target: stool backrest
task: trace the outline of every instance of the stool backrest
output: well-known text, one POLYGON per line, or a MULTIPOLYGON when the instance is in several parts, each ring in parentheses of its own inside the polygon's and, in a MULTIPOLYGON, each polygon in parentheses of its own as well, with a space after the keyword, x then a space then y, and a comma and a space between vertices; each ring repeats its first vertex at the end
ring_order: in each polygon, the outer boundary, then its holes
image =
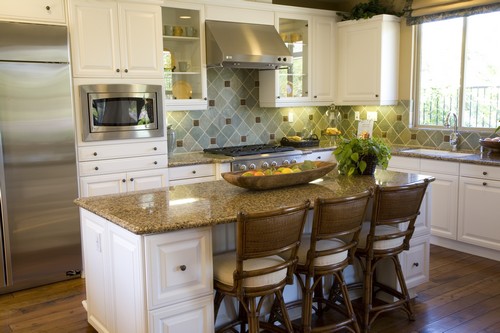
MULTIPOLYGON (((312 268, 315 257, 316 258, 346 251, 348 251, 347 260, 334 266, 346 266, 353 261, 354 255, 358 241, 362 223, 365 217, 369 201, 373 196, 373 188, 352 196, 339 198, 319 198, 315 200, 314 215, 311 236, 311 243, 307 258, 306 265, 312 268), (344 241, 345 245, 331 249, 319 251, 316 248, 317 242, 322 240, 337 239, 344 241)), ((330 269, 336 267, 322 267, 322 269, 330 269)))
POLYGON ((415 222, 420 212, 420 208, 427 188, 430 181, 427 179, 421 181, 403 186, 386 187, 378 186, 375 191, 375 195, 371 219, 370 231, 367 238, 367 248, 371 251, 389 254, 399 253, 405 250, 409 249, 409 243, 414 231, 415 222), (403 241, 394 247, 381 250, 373 250, 373 243, 377 241, 396 239, 404 237, 403 241), (386 225, 396 227, 394 232, 386 233, 382 235, 375 236, 375 228, 386 225))
POLYGON ((250 277, 272 273, 287 268, 287 274, 286 283, 292 283, 293 279, 293 274, 297 261, 297 252, 310 205, 309 200, 298 206, 281 208, 273 211, 258 213, 251 213, 239 212, 237 218, 237 239, 236 243, 237 262, 235 275, 235 283, 238 284, 238 280, 250 277), (267 257, 277 255, 285 259, 284 263, 262 269, 247 271, 243 271, 243 261, 250 259, 267 257))

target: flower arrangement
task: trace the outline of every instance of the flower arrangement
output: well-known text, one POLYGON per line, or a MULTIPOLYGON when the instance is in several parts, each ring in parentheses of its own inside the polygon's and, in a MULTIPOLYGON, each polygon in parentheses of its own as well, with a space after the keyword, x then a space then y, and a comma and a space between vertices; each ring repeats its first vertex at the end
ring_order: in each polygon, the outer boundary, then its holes
POLYGON ((334 152, 338 165, 339 172, 349 176, 357 174, 361 175, 366 174, 373 174, 375 166, 380 166, 384 169, 387 168, 391 155, 389 146, 379 138, 370 138, 368 133, 364 133, 360 136, 352 139, 341 138, 340 142, 334 152))

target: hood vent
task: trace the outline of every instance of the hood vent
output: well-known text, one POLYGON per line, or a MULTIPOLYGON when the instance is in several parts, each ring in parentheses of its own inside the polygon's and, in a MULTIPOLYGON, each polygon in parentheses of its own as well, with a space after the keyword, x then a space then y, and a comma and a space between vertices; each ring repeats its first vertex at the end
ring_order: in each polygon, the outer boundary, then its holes
POLYGON ((214 21, 206 20, 206 41, 207 63, 208 67, 246 68, 251 69, 277 69, 283 67, 288 67, 292 65, 292 56, 273 25, 267 25, 214 21))

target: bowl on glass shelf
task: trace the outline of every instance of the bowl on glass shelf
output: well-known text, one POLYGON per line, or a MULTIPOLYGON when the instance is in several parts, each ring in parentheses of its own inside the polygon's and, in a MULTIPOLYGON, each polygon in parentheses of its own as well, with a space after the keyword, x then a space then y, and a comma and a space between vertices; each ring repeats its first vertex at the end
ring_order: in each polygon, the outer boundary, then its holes
POLYGON ((479 140, 480 146, 489 150, 489 152, 494 153, 499 153, 500 151, 500 137, 496 137, 494 138, 489 138, 481 139, 479 140))

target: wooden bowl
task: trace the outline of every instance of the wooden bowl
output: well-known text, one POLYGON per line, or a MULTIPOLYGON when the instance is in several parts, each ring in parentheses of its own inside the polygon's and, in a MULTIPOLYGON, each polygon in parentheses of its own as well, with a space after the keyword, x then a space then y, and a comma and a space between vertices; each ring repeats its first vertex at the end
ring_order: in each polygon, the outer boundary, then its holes
POLYGON ((222 177, 228 182, 236 186, 253 190, 265 190, 296 185, 308 183, 325 175, 331 171, 336 167, 337 163, 327 162, 319 162, 316 169, 307 170, 296 173, 274 175, 242 177, 242 174, 246 171, 231 172, 221 173, 222 177))
POLYGON ((500 152, 500 142, 494 141, 487 141, 483 139, 480 139, 479 141, 481 146, 485 148, 487 148, 495 152, 500 152))

